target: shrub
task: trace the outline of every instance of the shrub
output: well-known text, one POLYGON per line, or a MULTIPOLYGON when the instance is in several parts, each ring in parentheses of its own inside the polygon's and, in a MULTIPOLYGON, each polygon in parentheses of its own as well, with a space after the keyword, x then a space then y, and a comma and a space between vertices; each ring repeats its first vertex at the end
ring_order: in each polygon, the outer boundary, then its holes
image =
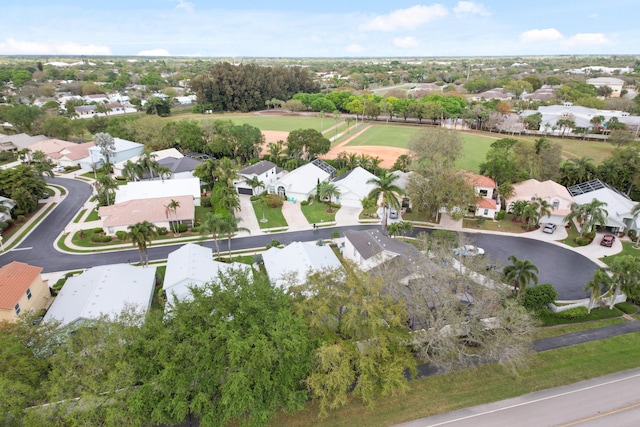
POLYGON ((91 230, 94 233, 100 234, 104 233, 104 232, 103 228, 98 228, 100 227, 96 228, 95 228, 91 230))
POLYGON ((405 211, 407 213, 412 213, 412 209, 411 207, 407 207, 405 211))
POLYGON ((500 210, 497 214, 497 220, 502 221, 500 220, 504 220, 506 215, 506 211, 502 210, 500 210))
POLYGON ((281 207, 284 203, 282 197, 276 194, 267 194, 266 199, 267 204, 270 208, 274 208, 281 207))
POLYGON ((211 201, 209 197, 205 197, 201 198, 201 203, 202 207, 210 208, 212 206, 211 201))
POLYGON ((627 301, 628 302, 622 302, 615 305, 616 308, 627 314, 633 314, 637 313, 638 309, 638 307, 631 303, 627 301))
POLYGON ((552 284, 540 284, 535 286, 526 288, 523 294, 522 305, 529 310, 535 310, 547 307, 547 306, 555 301, 558 294, 552 284))
POLYGON ((281 245, 280 241, 273 239, 267 246, 266 244, 266 249, 270 249, 272 247, 277 247, 281 245))
POLYGON ((8 219, 5 221, 6 225, 4 229, 8 229, 10 227, 14 224, 14 220, 12 219, 8 219))
POLYGON ((191 226, 191 231, 194 232, 199 232, 199 226, 193 226, 192 228, 191 226))
POLYGON ((165 227, 158 227, 157 229, 158 235, 163 236, 167 234, 168 234, 168 229, 165 227))
POLYGON ((555 313, 555 316, 564 319, 577 319, 585 317, 588 315, 588 311, 587 307, 582 306, 555 313))
POLYGON ((299 203, 303 206, 305 206, 309 205, 309 201, 308 200, 304 200, 299 203))
POLYGON ((119 240, 124 241, 126 238, 127 233, 124 231, 121 230, 116 232, 116 236, 119 240))
POLYGON ((175 230, 180 233, 188 231, 189 227, 187 224, 180 223, 182 224, 178 224, 175 226, 175 230))
POLYGON ((590 232, 588 232, 583 234, 583 237, 587 238, 589 241, 590 243, 595 238, 596 232, 594 231, 590 232))
POLYGON ((112 237, 107 235, 93 235, 91 238, 91 242, 96 243, 106 243, 111 241, 112 239, 112 237))
POLYGON ((19 216, 24 215, 25 213, 25 211, 21 209, 14 209, 14 211, 13 212, 16 217, 19 216))
POLYGON ((16 217, 16 221, 21 223, 25 221, 26 217, 23 215, 19 215, 16 217))
POLYGON ((590 241, 588 238, 581 236, 579 236, 575 238, 575 243, 579 246, 585 246, 591 243, 591 239, 590 241))
POLYGON ((628 236, 631 240, 635 240, 637 237, 637 231, 633 229, 628 231, 628 236))
POLYGON ((250 197, 250 201, 254 202, 255 201, 259 200, 260 198, 260 196, 258 195, 251 195, 250 197))

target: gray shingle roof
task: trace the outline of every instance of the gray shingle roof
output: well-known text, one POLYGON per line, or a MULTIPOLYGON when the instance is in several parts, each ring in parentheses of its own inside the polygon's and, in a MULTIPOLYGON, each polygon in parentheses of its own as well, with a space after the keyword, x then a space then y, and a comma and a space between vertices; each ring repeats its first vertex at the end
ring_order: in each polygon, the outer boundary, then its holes
POLYGON ((419 251, 414 246, 398 240, 393 239, 381 233, 380 230, 366 230, 362 231, 348 230, 344 232, 345 237, 349 240, 364 259, 368 259, 376 255, 385 250, 397 254, 401 257, 407 258, 411 258, 419 255, 419 251))
POLYGON ((258 162, 243 169, 238 172, 241 175, 259 175, 277 166, 273 162, 262 160, 258 162))

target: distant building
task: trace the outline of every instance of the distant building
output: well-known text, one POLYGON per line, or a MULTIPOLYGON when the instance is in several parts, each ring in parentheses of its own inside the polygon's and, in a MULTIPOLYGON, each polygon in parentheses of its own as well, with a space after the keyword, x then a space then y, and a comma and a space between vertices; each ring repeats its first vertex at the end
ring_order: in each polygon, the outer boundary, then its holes
POLYGON ((609 96, 613 98, 617 98, 621 96, 621 92, 624 86, 624 80, 616 78, 610 77, 600 77, 596 78, 587 79, 586 83, 594 86, 597 88, 608 86, 612 91, 609 96))

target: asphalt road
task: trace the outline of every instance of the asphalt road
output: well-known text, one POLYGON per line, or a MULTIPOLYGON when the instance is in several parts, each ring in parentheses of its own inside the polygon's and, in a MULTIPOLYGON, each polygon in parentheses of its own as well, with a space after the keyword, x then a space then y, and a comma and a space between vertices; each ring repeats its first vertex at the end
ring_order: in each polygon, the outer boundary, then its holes
MULTIPOLYGON (((43 272, 75 270, 87 268, 98 265, 139 261, 139 255, 137 249, 87 254, 68 254, 59 252, 53 245, 66 225, 73 220, 78 211, 91 195, 92 190, 89 184, 78 180, 62 178, 54 178, 49 181, 66 188, 68 194, 59 204, 22 243, 12 250, 0 256, 0 264, 4 265, 12 261, 19 261, 43 267, 43 272)), ((558 291, 560 299, 579 299, 589 295, 581 289, 592 277, 597 265, 587 258, 573 251, 549 243, 525 238, 501 235, 472 233, 467 236, 470 243, 482 247, 493 261, 500 266, 509 264, 507 257, 512 254, 519 258, 530 259, 539 269, 539 283, 552 283, 558 291)), ((231 242, 231 250, 239 250, 262 249, 274 239, 284 244, 296 241, 311 241, 319 239, 329 239, 334 230, 342 231, 355 228, 351 227, 335 227, 285 233, 274 233, 234 238, 231 242)), ((148 251, 150 260, 166 259, 169 253, 179 248, 182 244, 150 247, 148 251)), ((220 239, 221 252, 227 249, 227 239, 220 239)), ((359 225, 356 229, 368 229, 379 227, 376 225, 359 225)), ((415 227, 414 234, 431 230, 415 227)), ((203 244, 214 249, 214 242, 208 241, 203 244)))
POLYGON ((559 426, 567 427, 572 426, 609 427, 638 426, 640 418, 640 369, 633 369, 565 386, 541 391, 489 404, 472 407, 436 416, 416 420, 401 424, 395 427, 484 427, 511 426, 526 427, 559 426))

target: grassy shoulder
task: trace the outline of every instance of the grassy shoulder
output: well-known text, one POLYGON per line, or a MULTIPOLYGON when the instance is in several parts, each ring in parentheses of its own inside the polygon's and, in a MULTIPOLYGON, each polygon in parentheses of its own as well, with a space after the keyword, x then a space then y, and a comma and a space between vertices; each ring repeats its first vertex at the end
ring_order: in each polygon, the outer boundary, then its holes
POLYGON ((640 358, 636 357, 640 349, 640 332, 606 339, 531 355, 528 368, 520 371, 516 376, 507 372, 497 364, 484 365, 473 369, 418 379, 410 382, 407 392, 403 395, 389 396, 378 400, 371 410, 358 401, 352 399, 348 405, 331 413, 327 419, 318 420, 318 409, 315 403, 307 404, 307 410, 290 415, 280 414, 272 421, 271 425, 300 427, 304 426, 349 427, 353 425, 386 426, 477 405, 513 397, 536 391, 568 384, 628 369, 640 367, 640 358))
POLYGON ((622 242, 623 249, 620 253, 602 258, 600 259, 607 264, 609 264, 616 259, 625 256, 631 256, 636 257, 640 259, 640 248, 634 249, 635 243, 629 242, 622 242))

